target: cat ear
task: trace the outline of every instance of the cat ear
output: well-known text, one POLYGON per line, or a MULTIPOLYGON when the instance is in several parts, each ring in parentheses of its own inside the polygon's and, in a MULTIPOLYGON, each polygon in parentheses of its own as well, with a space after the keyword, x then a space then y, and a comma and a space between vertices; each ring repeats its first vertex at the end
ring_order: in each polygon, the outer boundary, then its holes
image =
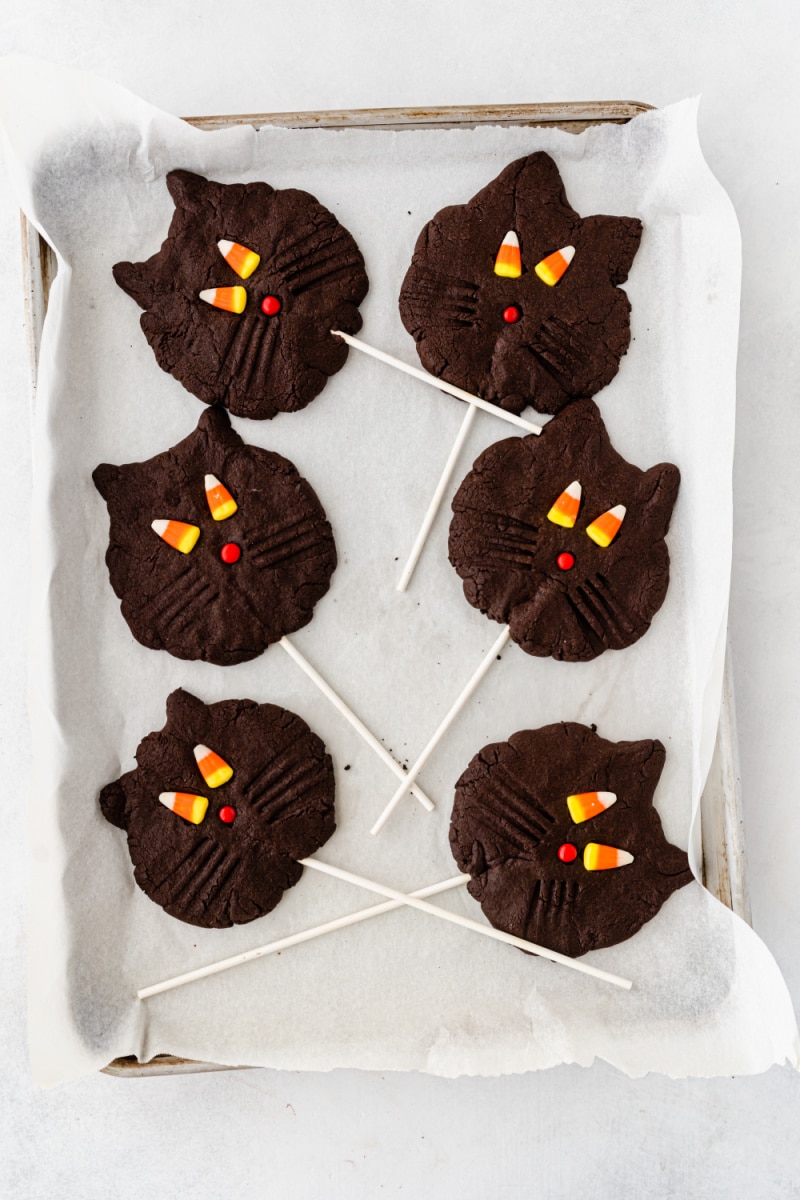
POLYGON ((200 418, 196 429, 210 437, 222 438, 227 442, 238 446, 242 444, 242 438, 232 429, 228 415, 225 409, 217 404, 207 408, 200 418))
POLYGON ((655 540, 665 537, 668 530, 680 483, 680 472, 674 464, 661 463, 644 473, 638 490, 640 509, 638 516, 639 524, 646 528, 650 536, 655 540))
POLYGON ((125 808, 126 802, 125 781, 132 772, 116 781, 104 787, 99 795, 99 804, 105 818, 114 825, 124 830, 126 826, 126 817, 125 808))
POLYGON ((210 199, 218 193, 221 185, 208 180, 201 176, 185 170, 173 170, 167 174, 166 180, 167 186, 177 208, 192 211, 196 211, 207 205, 210 199))
POLYGON ((573 401, 558 414, 558 419, 546 422, 542 434, 535 441, 543 445, 549 444, 548 454, 552 454, 554 459, 564 463, 564 474, 572 474, 573 479, 588 478, 596 471, 596 463, 604 461, 610 444, 598 407, 591 399, 573 401))
POLYGON ((207 706, 197 697, 187 691, 179 688, 172 692, 168 697, 166 702, 167 722, 174 727, 174 732, 179 736, 193 743, 202 740, 207 720, 207 706))
MULTIPOLYGON (((608 263, 610 282, 616 286, 626 281, 641 240, 643 227, 641 221, 635 218, 598 215, 585 218, 581 223, 581 233, 586 232, 588 236, 588 245, 597 244, 601 249, 603 261, 608 263)), ((577 255, 581 253, 579 241, 577 255)))
POLYGON ((533 221, 541 220, 541 207, 557 211, 570 223, 578 222, 578 215, 569 203, 561 176, 553 159, 545 152, 538 152, 528 156, 512 166, 518 166, 516 203, 520 208, 521 218, 533 221), (528 197, 536 199, 532 208, 528 208, 528 197))
POLYGON ((152 306, 156 296, 154 275, 155 271, 154 258, 141 263, 119 262, 113 266, 112 271, 115 280, 119 287, 129 295, 141 308, 146 309, 152 306))
MULTIPOLYGON (((623 759, 627 772, 634 766, 643 785, 648 785, 643 794, 644 800, 651 800, 663 770, 666 756, 665 748, 661 742, 655 739, 626 743, 618 743, 610 766, 612 775, 614 759, 623 759)), ((625 798, 624 789, 616 788, 619 798, 625 798)))
POLYGON ((121 480, 121 468, 110 464, 100 464, 92 474, 92 479, 98 491, 104 500, 108 501, 115 491, 121 480))

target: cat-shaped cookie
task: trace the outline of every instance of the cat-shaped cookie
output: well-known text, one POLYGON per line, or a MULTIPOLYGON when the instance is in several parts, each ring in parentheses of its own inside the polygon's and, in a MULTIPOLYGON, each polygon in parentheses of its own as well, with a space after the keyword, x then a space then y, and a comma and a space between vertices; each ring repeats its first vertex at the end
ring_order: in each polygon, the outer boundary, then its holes
POLYGON ((229 665, 253 659, 272 643, 310 622, 315 604, 327 591, 337 560, 332 530, 314 490, 289 461, 273 452, 246 444, 232 429, 225 411, 215 407, 203 413, 195 431, 174 447, 146 461, 118 466, 103 464, 93 472, 94 483, 109 506, 110 540, 106 558, 112 587, 121 601, 122 614, 136 639, 149 648, 166 650, 176 657, 229 665))
POLYGON ((136 882, 149 898, 174 917, 194 925, 215 929, 248 922, 274 909, 286 889, 298 882, 303 870, 297 861, 315 852, 334 832, 334 772, 324 745, 299 716, 276 706, 245 700, 229 700, 209 705, 179 688, 167 698, 167 725, 143 738, 136 752, 137 767, 101 790, 100 805, 106 819, 126 832, 136 882))
POLYGON ((529 654, 571 661, 588 661, 608 649, 621 649, 635 643, 646 631, 665 598, 669 580, 669 555, 665 540, 681 477, 676 466, 664 462, 645 472, 625 461, 613 448, 595 403, 585 400, 574 403, 551 420, 540 434, 499 441, 482 453, 454 496, 449 541, 449 558, 462 580, 466 600, 493 620, 510 625, 511 637, 529 654))
POLYGON ((667 841, 652 799, 665 762, 665 747, 657 740, 610 743, 582 724, 563 723, 514 734, 507 742, 488 745, 475 756, 457 783, 450 830, 451 849, 460 869, 473 876, 468 888, 494 927, 573 957, 615 944, 632 936, 657 913, 670 895, 693 879, 685 853, 667 841))
POLYGON ((348 347, 331 333, 332 328, 355 334, 362 327, 358 307, 369 289, 364 260, 352 236, 313 195, 294 189, 275 190, 265 182, 224 185, 180 169, 168 173, 166 183, 176 207, 167 238, 157 253, 142 263, 120 262, 113 269, 115 280, 144 310, 140 324, 160 366, 207 404, 222 403, 238 416, 262 419, 303 408, 321 391, 330 376, 343 367, 348 347))
POLYGON ((626 280, 641 237, 642 223, 636 218, 597 215, 583 218, 569 206, 557 167, 547 154, 540 152, 515 161, 467 203, 441 209, 422 230, 400 293, 399 308, 404 326, 415 339, 422 364, 430 373, 513 412, 521 412, 528 404, 543 413, 556 413, 573 399, 592 397, 613 379, 630 341, 630 302, 619 286, 626 280))

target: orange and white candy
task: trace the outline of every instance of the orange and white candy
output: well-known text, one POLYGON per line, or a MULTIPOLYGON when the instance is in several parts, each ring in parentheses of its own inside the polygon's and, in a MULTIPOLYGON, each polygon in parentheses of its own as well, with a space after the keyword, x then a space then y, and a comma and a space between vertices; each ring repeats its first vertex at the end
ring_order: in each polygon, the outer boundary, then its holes
POLYGON ((537 276, 548 286, 555 286, 564 275, 575 255, 575 248, 570 245, 555 251, 535 265, 534 270, 537 276))
POLYGON ((575 824, 579 824, 596 816, 609 808, 615 803, 617 798, 615 793, 606 791, 594 791, 585 793, 574 794, 567 797, 567 804, 571 818, 575 824))
POLYGON ((164 792, 159 795, 159 801, 171 811, 187 821, 197 825, 204 820, 208 807, 208 799, 202 796, 181 792, 164 792))
POLYGON ((194 755, 199 769, 208 787, 212 789, 218 788, 230 780, 233 774, 233 769, 216 753, 204 745, 200 744, 194 747, 194 755))
POLYGON ((240 314, 244 311, 247 300, 247 291, 242 287, 238 285, 231 287, 215 288, 203 290, 199 294, 199 298, 215 308, 233 313, 240 314))
POLYGON ((171 519, 159 519, 152 522, 151 527, 158 536, 169 545, 184 554, 189 554, 196 544, 200 534, 200 528, 194 525, 171 519))
POLYGON ((220 252, 227 263, 242 279, 247 279, 257 268, 261 260, 257 253, 238 243, 229 240, 221 239, 217 243, 220 252))
POLYGON ((581 484, 576 480, 569 484, 567 488, 561 493, 548 513, 547 518, 550 522, 565 528, 571 528, 575 525, 579 511, 582 492, 581 484))
POLYGON ((205 489, 206 497, 213 520, 222 521, 232 516, 238 509, 238 505, 228 490, 213 474, 205 474, 205 489))
POLYGON ((608 547, 617 535, 626 513, 626 507, 622 505, 617 505, 600 516, 586 528, 587 535, 598 545, 604 548, 608 547))
POLYGON ((509 231, 505 236, 496 257, 494 268, 494 273, 499 276, 514 279, 520 278, 522 272, 521 255, 518 235, 513 231, 509 231))
POLYGON ((614 869, 628 865, 634 861, 634 856, 627 851, 610 846, 594 843, 588 843, 584 850, 583 861, 585 869, 590 871, 614 869))

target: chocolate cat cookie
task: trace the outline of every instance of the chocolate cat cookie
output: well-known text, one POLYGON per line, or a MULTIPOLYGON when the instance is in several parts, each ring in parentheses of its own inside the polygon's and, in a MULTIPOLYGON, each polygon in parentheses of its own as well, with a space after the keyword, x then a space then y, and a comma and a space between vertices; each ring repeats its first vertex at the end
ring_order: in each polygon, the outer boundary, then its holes
POLYGON ((272 452, 248 445, 232 430, 225 411, 215 407, 202 414, 196 430, 176 446, 142 463, 98 466, 92 479, 109 507, 110 542, 106 557, 112 587, 121 601, 122 613, 136 639, 149 648, 166 650, 176 657, 229 665, 255 658, 273 642, 310 622, 316 602, 326 593, 337 560, 332 530, 314 491, 288 460, 272 452))
POLYGON ((468 203, 442 209, 422 230, 401 289, 399 307, 403 324, 416 341, 419 356, 427 371, 510 411, 520 412, 529 404, 542 413, 556 413, 573 399, 592 397, 613 379, 630 341, 630 303, 618 285, 625 283, 643 231, 639 219, 599 215, 582 218, 569 206, 556 164, 541 151, 514 162, 468 203))
POLYGON ((493 926, 542 946, 573 956, 616 944, 632 936, 656 914, 671 894, 693 880, 686 854, 666 840, 652 799, 665 762, 665 747, 656 740, 612 743, 581 724, 565 723, 516 733, 506 742, 484 746, 457 782, 450 832, 451 849, 460 869, 473 877, 468 888, 493 926))
POLYGON ((207 404, 222 403, 238 416, 262 419, 303 408, 322 390, 328 378, 344 366, 348 347, 331 330, 357 333, 362 325, 358 307, 369 289, 363 258, 350 233, 310 194, 294 189, 277 190, 263 182, 223 185, 183 170, 170 171, 166 181, 176 207, 167 238, 158 252, 144 263, 120 262, 113 269, 115 281, 145 310, 140 323, 160 366, 207 404))
POLYGON ((101 790, 100 805, 106 820, 126 831, 135 880, 145 894, 172 916, 194 925, 217 929, 247 922, 270 912, 303 872, 297 860, 314 853, 334 832, 334 773, 323 743, 299 716, 270 704, 257 704, 250 700, 229 700, 207 706, 186 691, 176 690, 167 699, 167 723, 161 731, 148 734, 136 749, 137 767, 101 790))
POLYGON ((510 625, 511 637, 529 654, 569 661, 590 661, 605 650, 629 647, 645 633, 664 600, 669 582, 669 555, 665 540, 679 485, 679 470, 666 462, 643 471, 627 462, 613 449, 596 405, 589 399, 572 405, 545 425, 542 435, 506 439, 491 446, 478 458, 454 497, 448 557, 460 576, 467 601, 493 620, 510 625))

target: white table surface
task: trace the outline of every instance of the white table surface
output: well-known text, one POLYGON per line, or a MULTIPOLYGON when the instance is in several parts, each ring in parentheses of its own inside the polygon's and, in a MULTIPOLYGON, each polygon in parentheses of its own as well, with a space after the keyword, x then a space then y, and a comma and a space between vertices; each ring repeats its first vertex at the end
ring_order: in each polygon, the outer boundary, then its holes
MULTIPOLYGON (((800 161, 794 148, 800 96, 800 10, 792 0, 672 0, 668 5, 642 0, 524 0, 504 5, 478 0, 306 0, 300 5, 238 0, 132 4, 117 0, 8 0, 0 17, 0 51, 29 53, 109 76, 165 109, 182 114, 376 106, 625 98, 664 104, 702 91, 701 138, 707 159, 737 206, 744 242, 731 620, 751 898, 755 928, 775 954, 800 1009, 799 875, 800 541, 797 536, 800 433, 800 161)), ((27 862, 25 791, 31 751, 25 711, 30 460, 17 207, 0 172, 0 352, 4 433, 2 531, 0 755, 6 816, 0 850, 3 916, 0 938, 0 1196, 38 1200, 212 1197, 351 1198, 404 1195, 424 1200, 523 1197, 756 1197, 800 1196, 800 1077, 785 1067, 751 1079, 675 1082, 656 1076, 633 1082, 602 1064, 497 1080, 455 1080, 339 1071, 328 1075, 259 1071, 135 1081, 98 1076, 46 1093, 32 1086, 26 1055, 24 957, 27 862)))

